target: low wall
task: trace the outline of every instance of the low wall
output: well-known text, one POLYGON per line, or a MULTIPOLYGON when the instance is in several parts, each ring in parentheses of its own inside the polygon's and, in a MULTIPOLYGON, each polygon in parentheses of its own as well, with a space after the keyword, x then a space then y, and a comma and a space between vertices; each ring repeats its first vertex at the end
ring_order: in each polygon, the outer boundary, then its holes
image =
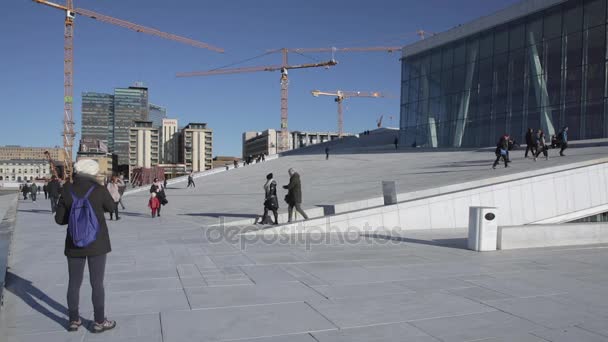
POLYGON ((563 246, 584 245, 608 243, 608 222, 600 223, 587 223, 565 224, 541 225, 509 226, 499 227, 498 234, 497 247, 502 250, 513 249, 563 246))
MULTIPOLYGON (((499 224, 505 226, 523 225, 566 214, 608 204, 608 194, 604 189, 608 188, 608 157, 595 160, 564 165, 543 169, 541 174, 536 170, 451 185, 414 192, 398 194, 398 204, 387 206, 380 205, 366 208, 364 201, 360 201, 336 206, 336 215, 311 219, 301 223, 271 228, 275 230, 290 229, 303 226, 309 229, 340 232, 352 230, 397 229, 403 230, 468 228, 469 207, 474 206, 497 207, 500 213, 499 224)), ((368 199, 367 204, 378 203, 379 199, 368 199)))
POLYGON ((0 221, 0 308, 3 303, 3 292, 5 281, 6 271, 8 263, 8 258, 10 254, 10 250, 16 218, 18 203, 18 196, 16 195, 10 195, 0 196, 0 217, 2 217, 2 221, 0 221))

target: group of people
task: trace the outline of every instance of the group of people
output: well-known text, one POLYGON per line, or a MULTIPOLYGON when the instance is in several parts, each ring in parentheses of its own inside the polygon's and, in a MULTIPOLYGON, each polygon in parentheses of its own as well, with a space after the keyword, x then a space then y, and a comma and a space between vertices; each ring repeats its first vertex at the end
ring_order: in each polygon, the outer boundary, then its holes
POLYGON ((50 200, 51 208, 51 212, 55 214, 58 198, 59 200, 62 185, 56 176, 52 176, 50 181, 44 183, 44 185, 40 186, 33 182, 28 181, 20 186, 20 191, 23 196, 23 200, 27 200, 29 195, 33 203, 35 203, 37 199, 37 195, 41 193, 41 191, 44 192, 45 199, 50 200))
MULTIPOLYGON (((548 149, 553 148, 560 148, 559 156, 565 156, 564 152, 568 147, 568 127, 566 126, 561 129, 557 135, 553 135, 550 141, 546 141, 546 135, 542 129, 537 129, 535 133, 533 128, 529 128, 525 136, 526 146, 524 157, 527 158, 530 152, 535 162, 537 159, 541 153, 542 153, 548 161, 549 157, 548 149)), ((494 170, 502 159, 504 162, 506 168, 510 162, 509 153, 515 146, 518 146, 517 142, 511 138, 509 134, 505 134, 499 138, 495 151, 496 158, 492 166, 494 170)))
MULTIPOLYGON (((264 224, 271 224, 278 225, 278 216, 279 202, 277 192, 277 182, 274 180, 272 172, 266 175, 266 181, 263 187, 265 193, 264 204, 264 211, 262 219, 259 223, 264 224), (268 215, 272 211, 274 218, 274 223, 268 215)), ((291 167, 288 171, 290 178, 289 184, 283 186, 283 188, 289 190, 284 199, 288 205, 288 222, 292 222, 294 208, 304 219, 308 219, 307 215, 301 207, 302 201, 302 195, 300 175, 291 167)))
POLYGON ((255 162, 256 163, 264 162, 265 160, 265 154, 260 154, 253 156, 254 155, 249 155, 245 158, 244 163, 244 165, 249 165, 255 162))

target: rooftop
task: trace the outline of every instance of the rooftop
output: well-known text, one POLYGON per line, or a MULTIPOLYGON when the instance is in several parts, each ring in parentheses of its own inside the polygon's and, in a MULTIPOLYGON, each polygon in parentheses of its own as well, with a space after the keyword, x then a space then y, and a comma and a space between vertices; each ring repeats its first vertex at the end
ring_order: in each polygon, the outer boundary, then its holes
POLYGON ((489 15, 474 20, 429 37, 406 46, 402 50, 404 59, 405 58, 434 48, 475 34, 501 25, 518 19, 530 14, 541 11, 555 5, 565 2, 567 0, 524 0, 522 1, 489 15))

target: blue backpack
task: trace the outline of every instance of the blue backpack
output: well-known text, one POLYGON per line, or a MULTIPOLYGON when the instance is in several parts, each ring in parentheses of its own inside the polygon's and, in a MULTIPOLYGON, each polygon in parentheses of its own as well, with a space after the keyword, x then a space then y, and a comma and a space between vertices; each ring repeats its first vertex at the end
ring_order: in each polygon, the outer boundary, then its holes
POLYGON ((68 231, 72 238, 73 244, 78 247, 85 247, 95 241, 99 230, 99 222, 88 198, 89 196, 95 188, 93 185, 82 198, 77 197, 73 190, 71 193, 73 201, 70 211, 68 225, 68 231))

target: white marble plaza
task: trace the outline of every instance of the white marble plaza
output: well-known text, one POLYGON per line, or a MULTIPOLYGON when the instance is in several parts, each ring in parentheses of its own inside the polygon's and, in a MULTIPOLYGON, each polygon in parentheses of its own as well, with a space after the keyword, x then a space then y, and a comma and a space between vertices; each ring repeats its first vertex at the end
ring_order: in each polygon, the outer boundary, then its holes
MULTIPOLYGON (((108 221, 113 251, 109 254, 106 276, 106 313, 118 322, 117 329, 96 336, 85 329, 75 333, 65 332, 67 268, 63 251, 65 228, 54 225, 47 201, 20 201, 5 294, 5 304, 0 313, 0 341, 166 341, 241 341, 258 342, 281 341, 557 341, 608 341, 608 244, 501 251, 480 253, 467 250, 466 229, 407 230, 398 235, 369 234, 365 235, 326 234, 271 236, 222 235, 208 225, 216 222, 215 215, 237 218, 260 213, 263 179, 266 172, 275 172, 281 185, 287 182, 286 169, 291 166, 301 171, 306 207, 381 195, 381 180, 396 180, 400 191, 423 189, 532 170, 542 173, 544 167, 601 158, 606 148, 569 149, 570 156, 535 162, 514 154, 512 168, 491 170, 491 153, 483 152, 390 153, 331 156, 327 163, 322 156, 294 156, 198 179, 196 189, 185 189, 185 184, 172 185, 168 193, 169 204, 158 219, 152 219, 146 209, 146 193, 136 193, 125 198, 127 208, 121 221, 108 221)), ((81 311, 84 318, 91 319, 90 289, 86 279, 81 292, 81 311)))

